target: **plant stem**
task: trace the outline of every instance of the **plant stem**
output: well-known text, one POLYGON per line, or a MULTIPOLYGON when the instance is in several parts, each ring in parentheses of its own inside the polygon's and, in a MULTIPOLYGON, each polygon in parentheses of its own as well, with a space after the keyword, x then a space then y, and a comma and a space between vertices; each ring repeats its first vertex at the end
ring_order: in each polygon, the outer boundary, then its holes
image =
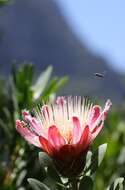
POLYGON ((71 189, 72 190, 78 190, 78 179, 74 178, 71 180, 70 179, 71 189))

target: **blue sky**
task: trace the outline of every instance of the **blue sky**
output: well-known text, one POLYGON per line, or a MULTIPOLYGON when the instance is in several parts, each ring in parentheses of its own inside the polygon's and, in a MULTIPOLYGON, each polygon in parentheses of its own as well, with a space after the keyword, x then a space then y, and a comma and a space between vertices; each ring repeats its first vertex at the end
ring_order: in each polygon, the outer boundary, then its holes
POLYGON ((105 56, 110 62, 116 70, 123 72, 125 72, 125 0, 101 0, 103 1, 97 0, 56 0, 58 3, 60 7, 62 12, 66 18, 68 22, 74 31, 80 39, 87 43, 87 44, 92 50, 101 54, 105 56))

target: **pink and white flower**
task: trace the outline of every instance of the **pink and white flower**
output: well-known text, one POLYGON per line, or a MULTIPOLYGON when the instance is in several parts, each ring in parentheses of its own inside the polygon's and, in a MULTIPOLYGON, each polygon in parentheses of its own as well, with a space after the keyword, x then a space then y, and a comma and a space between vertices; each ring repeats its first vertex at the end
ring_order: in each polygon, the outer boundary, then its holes
POLYGON ((64 171, 69 164, 74 167, 78 160, 82 159, 83 155, 85 155, 92 142, 100 132, 104 125, 104 120, 105 120, 110 107, 112 104, 110 100, 107 100, 103 110, 102 110, 100 106, 96 105, 93 106, 93 104, 89 102, 84 98, 79 97, 75 96, 76 97, 58 97, 55 103, 51 104, 47 104, 42 106, 40 111, 35 111, 35 116, 31 116, 27 110, 23 112, 24 121, 18 120, 16 122, 16 128, 19 133, 30 143, 35 145, 35 146, 39 147, 54 159, 56 163, 63 165, 62 171, 63 169, 64 171), (73 164, 74 161, 74 165, 73 164))

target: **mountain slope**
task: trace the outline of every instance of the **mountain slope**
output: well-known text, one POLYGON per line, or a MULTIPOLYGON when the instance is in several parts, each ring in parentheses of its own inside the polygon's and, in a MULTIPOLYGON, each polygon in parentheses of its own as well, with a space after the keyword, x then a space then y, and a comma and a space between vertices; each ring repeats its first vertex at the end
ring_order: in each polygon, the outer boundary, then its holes
POLYGON ((102 98, 105 97, 105 98, 109 97, 116 101, 121 100, 124 93, 124 88, 120 82, 118 74, 111 70, 108 65, 106 61, 98 55, 94 55, 86 46, 80 42, 72 32, 60 13, 58 6, 51 0, 15 0, 12 4, 1 9, 2 13, 0 17, 0 65, 2 68, 3 73, 9 73, 12 61, 14 60, 21 61, 28 60, 26 61, 31 61, 36 64, 37 71, 39 71, 46 67, 49 64, 53 65, 56 74, 61 75, 66 74, 70 76, 70 82, 65 91, 66 94, 86 94, 97 95, 102 98), (103 79, 99 79, 95 78, 93 73, 98 72, 103 72, 106 71, 106 75, 103 79))

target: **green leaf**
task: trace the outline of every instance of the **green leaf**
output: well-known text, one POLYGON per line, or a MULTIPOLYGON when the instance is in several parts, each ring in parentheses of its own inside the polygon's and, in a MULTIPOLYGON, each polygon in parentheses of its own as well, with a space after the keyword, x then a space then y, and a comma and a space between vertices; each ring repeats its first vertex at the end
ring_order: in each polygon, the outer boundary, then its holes
POLYGON ((42 166, 47 167, 53 164, 51 158, 44 152, 40 152, 39 155, 39 161, 42 166))
POLYGON ((123 177, 120 177, 116 179, 111 185, 111 186, 108 187, 107 190, 124 190, 125 186, 125 182, 123 177))
POLYGON ((36 84, 32 86, 33 94, 34 99, 37 100, 41 95, 46 87, 47 84, 49 80, 53 69, 52 70, 52 66, 50 66, 44 71, 43 71, 36 82, 36 84))
POLYGON ((0 117, 0 128, 2 128, 5 133, 6 137, 11 139, 12 135, 9 127, 8 128, 6 124, 0 117))
POLYGON ((56 181, 49 177, 48 177, 46 179, 45 177, 44 183, 50 188, 52 189, 50 190, 58 190, 58 183, 57 185, 56 181))
POLYGON ((42 152, 40 152, 39 155, 39 161, 42 167, 46 168, 46 170, 47 176, 48 176, 56 181, 61 182, 60 176, 59 176, 55 167, 51 159, 46 153, 42 152))
POLYGON ((91 178, 92 177, 86 176, 85 177, 84 176, 80 182, 79 190, 85 190, 83 189, 88 190, 92 190, 93 188, 93 182, 91 178))
POLYGON ((0 0, 0 7, 7 4, 9 1, 10 0, 0 0))
POLYGON ((32 190, 51 190, 48 186, 41 182, 37 180, 32 178, 28 178, 27 180, 32 188, 34 189, 32 190))
POLYGON ((66 76, 59 78, 60 77, 56 77, 52 78, 52 79, 45 90, 42 95, 42 99, 48 100, 49 98, 50 100, 50 95, 54 95, 56 92, 60 90, 60 88, 62 88, 65 84, 67 82, 68 78, 69 77, 66 76))
POLYGON ((56 92, 65 85, 65 84, 68 80, 68 78, 69 77, 65 76, 59 79, 58 80, 58 81, 55 86, 53 90, 55 92, 56 92))
POLYGON ((106 152, 107 148, 107 144, 106 143, 101 145, 100 145, 98 149, 98 166, 100 166, 101 162, 102 162, 106 152))
POLYGON ((60 186, 58 184, 58 183, 62 184, 61 178, 60 177, 54 165, 54 163, 53 163, 51 158, 44 152, 40 152, 39 155, 39 161, 42 167, 45 169, 46 173, 46 178, 44 179, 44 183, 48 185, 50 187, 54 186, 53 187, 53 189, 51 190, 56 190, 58 185, 59 187, 58 187, 60 190, 60 186))
POLYGON ((100 145, 95 153, 89 152, 88 160, 87 160, 85 169, 85 173, 88 172, 87 175, 91 175, 96 172, 96 171, 99 167, 105 155, 107 147, 107 146, 106 142, 105 144, 100 145))
POLYGON ((58 173, 54 165, 52 163, 49 167, 48 165, 47 171, 47 175, 51 177, 49 178, 51 178, 57 182, 61 183, 62 182, 58 173))
POLYGON ((43 94, 43 96, 47 97, 52 93, 54 92, 58 81, 58 77, 54 77, 50 82, 43 94))
POLYGON ((24 104, 28 109, 31 107, 32 103, 33 94, 31 88, 33 77, 33 65, 31 64, 26 64, 24 61, 24 64, 20 66, 18 70, 15 66, 16 65, 13 65, 12 72, 11 82, 12 94, 14 106, 16 106, 15 108, 23 109, 24 108, 24 104))

